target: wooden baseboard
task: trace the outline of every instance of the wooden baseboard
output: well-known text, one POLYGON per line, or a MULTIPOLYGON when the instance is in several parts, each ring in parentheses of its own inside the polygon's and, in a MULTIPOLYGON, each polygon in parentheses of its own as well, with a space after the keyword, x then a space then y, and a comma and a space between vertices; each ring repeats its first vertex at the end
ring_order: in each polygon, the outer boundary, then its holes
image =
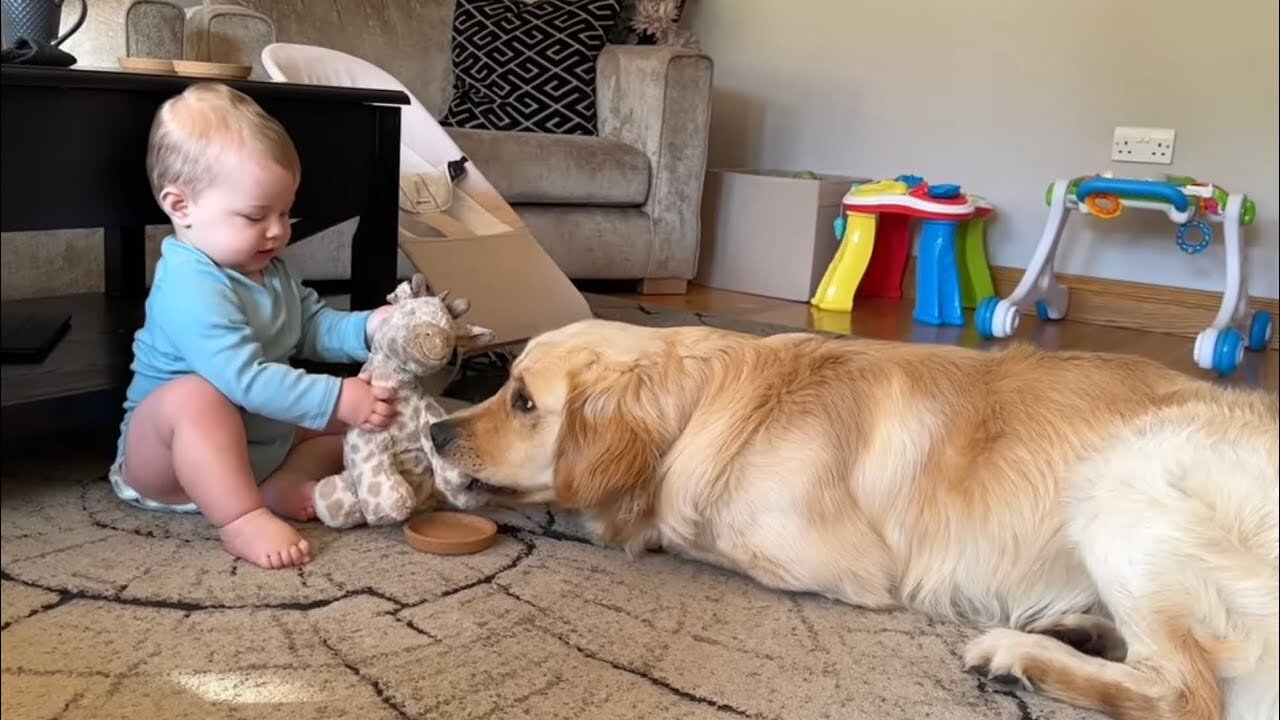
MULTIPOLYGON (((1057 273, 1058 281, 1070 289, 1068 320, 1193 338, 1213 321, 1221 302, 1221 293, 1057 273)), ((1016 268, 992 267, 992 274, 997 293, 1002 297, 1008 297, 1022 278, 1024 271, 1016 268)), ((1252 297, 1249 306, 1255 310, 1266 310, 1275 317, 1280 311, 1278 300, 1252 297)), ((904 278, 903 289, 905 298, 914 298, 915 284, 914 258, 912 258, 904 278)), ((1270 349, 1280 349, 1280 332, 1275 332, 1269 345, 1270 349)))
POLYGON ((687 293, 688 281, 682 278, 648 278, 640 280, 639 291, 642 295, 683 295, 687 293))

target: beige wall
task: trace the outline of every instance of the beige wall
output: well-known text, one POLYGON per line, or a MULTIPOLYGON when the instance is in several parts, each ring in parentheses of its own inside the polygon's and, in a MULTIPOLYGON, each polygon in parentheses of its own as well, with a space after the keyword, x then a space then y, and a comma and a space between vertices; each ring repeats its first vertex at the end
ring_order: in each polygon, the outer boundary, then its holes
MULTIPOLYGON (((1188 174, 1251 194, 1258 206, 1258 222, 1248 230, 1250 290, 1255 295, 1277 298, 1280 281, 1277 211, 1280 206, 1277 92, 1277 5, 1275 0, 1232 0, 1216 6, 1156 0, 1079 0, 1070 3, 1015 0, 857 2, 853 0, 695 0, 685 18, 716 65, 710 167, 747 166, 804 169, 881 177, 914 172, 936 182, 957 182, 995 202, 1001 217, 991 227, 989 251, 992 264, 1025 268, 1044 228, 1044 189, 1055 178, 1113 169, 1125 175, 1152 171, 1188 174), (1114 125, 1168 126, 1177 130, 1175 161, 1170 167, 1110 163, 1110 142, 1114 125)), ((1073 216, 1058 266, 1061 272, 1220 291, 1225 273, 1221 242, 1199 256, 1187 256, 1174 245, 1175 226, 1162 216, 1133 213, 1112 221, 1073 216)))

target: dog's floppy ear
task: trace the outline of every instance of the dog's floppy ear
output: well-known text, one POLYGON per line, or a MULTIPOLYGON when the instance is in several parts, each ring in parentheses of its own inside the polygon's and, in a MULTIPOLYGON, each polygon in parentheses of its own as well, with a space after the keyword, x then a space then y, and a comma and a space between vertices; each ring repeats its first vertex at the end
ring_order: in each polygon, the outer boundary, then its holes
POLYGON ((642 391, 647 378, 644 373, 609 373, 608 386, 601 379, 579 380, 566 401, 556 453, 554 482, 557 502, 567 508, 593 510, 604 524, 604 540, 609 542, 624 541, 651 516, 658 486, 658 465, 670 442, 670 432, 653 403, 662 395, 642 391))

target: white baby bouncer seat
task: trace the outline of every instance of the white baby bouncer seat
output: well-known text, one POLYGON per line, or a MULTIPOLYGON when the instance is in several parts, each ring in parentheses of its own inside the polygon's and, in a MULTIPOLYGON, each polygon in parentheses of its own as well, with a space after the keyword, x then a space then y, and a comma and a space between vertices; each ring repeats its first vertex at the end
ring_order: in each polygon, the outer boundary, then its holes
POLYGON ((404 91, 411 103, 401 108, 400 199, 399 247, 433 290, 467 298, 471 304, 467 320, 495 331, 494 346, 515 343, 566 324, 591 317, 591 310, 582 296, 476 166, 459 162, 464 154, 421 103, 400 81, 379 67, 356 56, 321 47, 288 43, 273 43, 262 50, 263 66, 273 80, 296 83, 404 91), (466 171, 459 177, 450 178, 450 163, 466 171))

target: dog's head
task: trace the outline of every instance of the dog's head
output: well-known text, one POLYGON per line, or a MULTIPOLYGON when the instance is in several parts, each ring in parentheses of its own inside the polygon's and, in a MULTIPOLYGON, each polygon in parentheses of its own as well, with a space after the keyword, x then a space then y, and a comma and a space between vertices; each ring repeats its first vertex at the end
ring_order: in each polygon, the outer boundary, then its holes
POLYGON ((550 503, 569 508, 600 511, 606 522, 605 538, 623 536, 650 516, 658 482, 659 464, 679 430, 680 389, 670 385, 680 363, 660 331, 607 321, 587 320, 535 337, 513 364, 508 382, 492 398, 431 425, 427 437, 445 463, 462 472, 457 481, 440 487, 448 500, 462 507, 475 507, 489 502, 508 505, 550 503))

